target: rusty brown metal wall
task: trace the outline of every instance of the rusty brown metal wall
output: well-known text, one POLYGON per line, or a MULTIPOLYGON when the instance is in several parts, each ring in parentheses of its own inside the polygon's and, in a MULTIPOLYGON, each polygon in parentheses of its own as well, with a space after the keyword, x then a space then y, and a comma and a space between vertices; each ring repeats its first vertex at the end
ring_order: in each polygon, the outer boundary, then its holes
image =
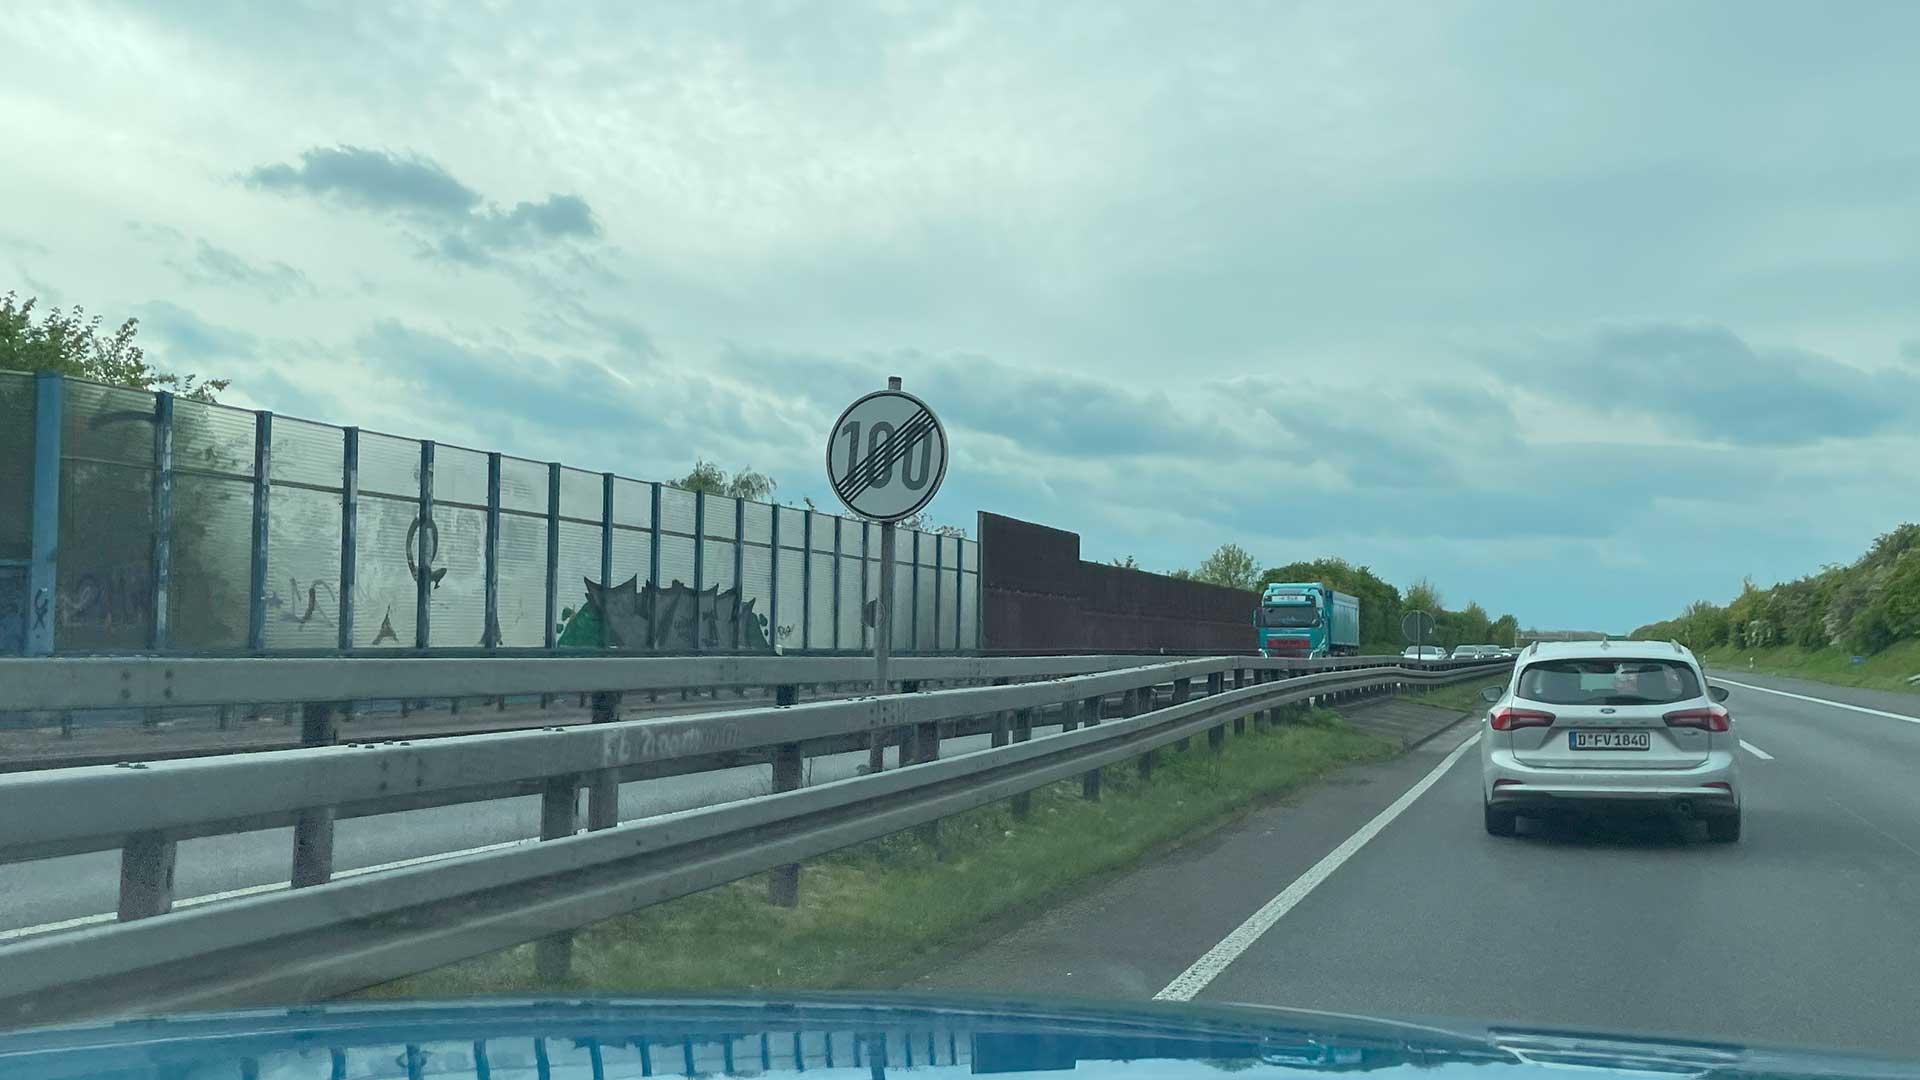
POLYGON ((1075 533, 984 512, 979 515, 982 569, 983 649, 1002 651, 1092 651, 1247 652, 1254 648, 1250 618, 1258 597, 1254 593, 1081 560, 1080 537, 1075 533))

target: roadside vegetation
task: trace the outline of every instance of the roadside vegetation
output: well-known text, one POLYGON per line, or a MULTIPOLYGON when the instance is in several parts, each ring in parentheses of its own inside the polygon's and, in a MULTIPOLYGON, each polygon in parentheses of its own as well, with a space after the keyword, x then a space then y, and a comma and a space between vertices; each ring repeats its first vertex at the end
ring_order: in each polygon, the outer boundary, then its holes
POLYGON ((1508 680, 1504 676, 1487 680, 1443 686, 1411 698, 1419 704, 1456 711, 1463 713, 1481 710, 1486 704, 1481 694, 1484 689, 1495 686, 1504 687, 1508 680))
POLYGON ((1077 779, 1033 792, 1030 818, 1016 822, 1007 803, 989 806, 942 821, 937 848, 916 831, 904 832, 811 861, 803 867, 800 905, 789 910, 769 905, 762 875, 706 891, 581 930, 574 944, 574 977, 561 987, 538 981, 530 945, 372 988, 365 997, 422 998, 563 989, 645 991, 872 988, 899 985, 951 954, 1005 931, 1021 914, 1039 911, 1157 852, 1221 827, 1345 764, 1385 760, 1400 752, 1395 742, 1358 731, 1332 711, 1316 710, 1293 722, 1229 737, 1224 753, 1214 755, 1200 737, 1183 753, 1164 748, 1152 780, 1141 780, 1131 761, 1105 769, 1101 801, 1084 801, 1077 779))
POLYGON ((1868 551, 1850 565, 1825 567, 1819 573, 1763 589, 1746 580, 1740 595, 1723 606, 1704 600, 1693 602, 1676 618, 1639 627, 1633 636, 1678 639, 1721 669, 1745 668, 1751 659, 1752 669, 1848 685, 1914 689, 1904 679, 1920 672, 1920 524, 1907 523, 1877 538, 1868 551))

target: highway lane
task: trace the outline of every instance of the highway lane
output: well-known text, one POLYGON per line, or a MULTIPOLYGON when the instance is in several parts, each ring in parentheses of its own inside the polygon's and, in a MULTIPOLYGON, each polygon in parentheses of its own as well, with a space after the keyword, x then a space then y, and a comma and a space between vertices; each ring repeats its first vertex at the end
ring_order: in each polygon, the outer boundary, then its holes
MULTIPOLYGON (((1527 824, 1518 839, 1490 838, 1481 823, 1477 745, 1447 766, 1446 754, 1480 727, 1465 723, 1397 762, 1359 767, 1048 912, 967 957, 943 963, 916 984, 928 988, 1139 999, 1162 992, 1226 942, 1248 941, 1194 990, 1197 1001, 1253 1003, 1379 1015, 1920 1054, 1920 774, 1920 725, 1736 687, 1730 703, 1743 749, 1747 833, 1737 845, 1710 844, 1697 824, 1621 815, 1564 824, 1527 824), (1237 929, 1276 909, 1284 913, 1250 937, 1237 929)), ((1920 699, 1880 704, 1920 719, 1920 699)))
MULTIPOLYGON (((343 820, 336 825, 335 864, 340 872, 531 839, 539 833, 540 801, 537 795, 343 820)), ((118 852, 98 852, 0 867, 0 943, 32 930, 79 919, 100 921, 117 906, 118 852)), ((292 841, 290 828, 188 840, 180 845, 176 871, 176 896, 187 899, 285 884, 290 872, 292 841)), ((620 794, 622 821, 762 794, 771 790, 770 767, 759 765, 624 784, 620 794)), ((869 759, 863 751, 810 758, 807 783, 822 783, 854 775, 869 759)), ((949 755, 988 745, 989 735, 942 740, 942 754, 949 755)), ((898 748, 886 749, 887 768, 898 767, 898 748)), ((585 822, 584 795, 579 820, 585 822)))

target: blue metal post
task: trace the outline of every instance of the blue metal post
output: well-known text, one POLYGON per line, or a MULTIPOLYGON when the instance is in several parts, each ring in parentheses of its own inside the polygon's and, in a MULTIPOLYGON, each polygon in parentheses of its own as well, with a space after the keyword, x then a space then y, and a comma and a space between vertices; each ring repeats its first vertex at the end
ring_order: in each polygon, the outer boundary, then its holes
POLYGON ((745 511, 746 499, 735 499, 734 541, 733 554, 734 608, 733 623, 734 629, 732 646, 735 651, 742 649, 744 642, 743 616, 744 612, 744 567, 745 533, 745 511))
POLYGON ((485 537, 483 590, 484 594, 484 616, 482 646, 496 649, 500 644, 499 611, 499 554, 501 519, 501 475, 502 455, 497 452, 489 452, 487 458, 485 537))
POLYGON ((812 540, 814 528, 814 510, 804 511, 803 527, 801 646, 803 650, 811 648, 811 618, 812 540))
POLYGON ((911 569, 909 585, 911 597, 910 604, 910 621, 909 650, 917 651, 919 647, 918 636, 918 622, 919 594, 917 585, 920 574, 920 543, 922 534, 914 529, 910 563, 911 569))
POLYGON ((780 643, 780 607, 779 603, 781 551, 781 510, 777 506, 772 509, 770 541, 771 560, 770 575, 770 596, 768 604, 769 644, 777 648, 780 643))
POLYGON ((954 602, 955 640, 956 651, 965 650, 968 646, 962 639, 965 586, 964 568, 966 540, 962 538, 957 540, 956 547, 954 602))
POLYGON ((256 653, 265 649, 265 640, 268 541, 270 524, 272 412, 260 411, 255 413, 255 442, 252 520, 248 648, 256 653))
POLYGON ((869 570, 869 563, 872 558, 871 538, 872 523, 863 521, 861 525, 861 572, 860 576, 861 594, 861 646, 863 650, 871 647, 870 634, 866 619, 867 606, 871 601, 870 595, 871 577, 869 570))
POLYGON ((154 419, 154 467, 152 483, 152 522, 149 648, 158 651, 168 647, 174 501, 173 447, 174 437, 174 394, 159 391, 155 396, 154 419))
POLYGON ((650 494, 650 518, 652 525, 649 541, 649 574, 654 587, 653 597, 649 607, 648 649, 657 648, 660 639, 659 614, 662 581, 661 574, 661 516, 662 508, 661 485, 657 482, 652 482, 650 494))
POLYGON ((610 588, 612 584, 613 567, 615 475, 606 471, 602 476, 601 554, 600 565, 600 581, 602 588, 610 588))
POLYGON ((416 534, 416 559, 418 570, 416 585, 415 647, 423 650, 430 647, 431 598, 433 583, 431 562, 438 555, 437 528, 434 524, 434 476, 435 442, 423 439, 420 446, 418 513, 419 528, 416 534))
POLYGON ((545 628, 543 638, 545 647, 551 649, 557 645, 558 627, 558 577, 561 465, 557 461, 548 464, 547 491, 546 569, 545 582, 545 628))
POLYGON ((837 651, 841 647, 840 620, 841 616, 842 538, 842 529, 843 519, 835 515, 833 533, 833 557, 831 579, 832 592, 831 605, 831 647, 837 651))
POLYGON ((692 642, 693 649, 697 651, 704 649, 703 624, 701 613, 705 583, 704 552, 705 528, 705 492, 695 492, 695 516, 693 550, 693 572, 694 612, 692 642))
POLYGON ((357 549, 357 522, 359 431, 358 427, 347 427, 343 433, 343 452, 339 581, 338 648, 343 651, 354 648, 355 586, 357 549))
POLYGON ((935 557, 933 579, 934 586, 933 609, 934 640, 931 645, 937 652, 939 648, 939 634, 941 606, 943 595, 942 589, 944 562, 944 538, 936 534, 933 538, 935 549, 935 557))
POLYGON ((42 371, 35 374, 35 425, 29 589, 30 601, 25 648, 26 655, 49 655, 54 653, 57 598, 57 555, 59 536, 60 468, 64 394, 64 382, 57 373, 42 371))

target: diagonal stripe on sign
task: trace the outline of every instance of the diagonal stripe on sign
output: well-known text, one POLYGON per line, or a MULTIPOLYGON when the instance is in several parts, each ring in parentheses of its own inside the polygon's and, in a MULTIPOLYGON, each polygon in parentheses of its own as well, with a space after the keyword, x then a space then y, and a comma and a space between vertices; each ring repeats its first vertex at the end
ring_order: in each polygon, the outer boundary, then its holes
POLYGON ((890 475, 893 469, 923 438, 931 435, 935 426, 930 413, 923 411, 891 435, 882 454, 872 454, 858 465, 849 478, 843 479, 845 498, 854 498, 876 485, 875 464, 884 456, 883 468, 877 473, 881 478, 890 475))
POLYGON ((874 465, 884 465, 878 476, 890 475, 894 466, 925 438, 930 438, 936 426, 931 413, 923 409, 893 433, 880 452, 871 454, 857 462, 849 473, 835 486, 842 499, 850 502, 876 484, 874 465))
POLYGON ((858 462, 848 476, 842 479, 842 488, 854 496, 860 494, 873 484, 874 465, 883 458, 887 472, 904 457, 907 451, 917 444, 922 436, 930 434, 935 426, 931 412, 923 409, 910 418, 892 433, 883 450, 858 462))

